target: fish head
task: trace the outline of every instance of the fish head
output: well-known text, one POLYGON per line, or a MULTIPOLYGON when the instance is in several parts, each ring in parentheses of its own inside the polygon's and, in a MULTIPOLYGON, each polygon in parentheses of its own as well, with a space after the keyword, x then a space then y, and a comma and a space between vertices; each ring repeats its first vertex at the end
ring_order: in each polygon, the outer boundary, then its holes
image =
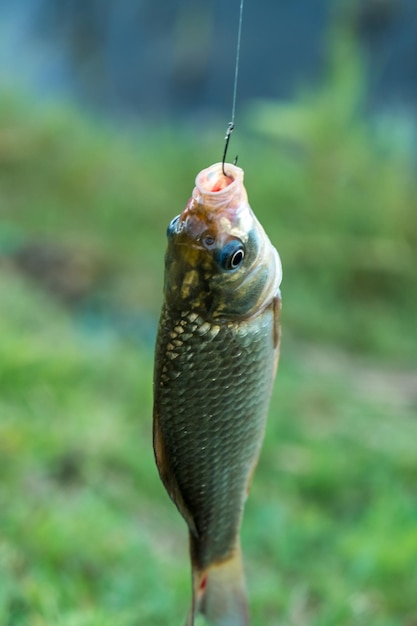
POLYGON ((168 245, 165 261, 165 298, 170 307, 183 311, 192 310, 213 318, 244 318, 257 313, 273 299, 278 291, 282 276, 282 270, 280 258, 248 203, 247 194, 243 184, 243 170, 235 165, 226 164, 227 174, 223 173, 222 163, 218 163, 198 173, 192 196, 182 213, 172 220, 168 228, 168 245))

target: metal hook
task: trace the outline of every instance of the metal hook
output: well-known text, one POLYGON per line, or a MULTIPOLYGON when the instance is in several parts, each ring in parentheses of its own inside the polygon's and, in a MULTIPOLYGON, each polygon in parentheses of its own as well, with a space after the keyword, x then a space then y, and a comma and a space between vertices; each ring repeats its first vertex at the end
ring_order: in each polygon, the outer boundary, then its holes
POLYGON ((229 122, 226 133, 225 140, 225 144, 222 161, 222 171, 224 176, 228 176, 227 175, 224 168, 227 152, 231 134, 234 128, 234 124, 233 122, 229 122))

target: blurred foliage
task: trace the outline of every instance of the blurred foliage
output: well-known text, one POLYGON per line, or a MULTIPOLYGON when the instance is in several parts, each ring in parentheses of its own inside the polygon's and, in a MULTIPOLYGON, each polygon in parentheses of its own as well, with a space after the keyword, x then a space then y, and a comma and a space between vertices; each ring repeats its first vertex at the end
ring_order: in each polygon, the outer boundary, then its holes
MULTIPOLYGON (((0 273, 0 472, 0 623, 11 626, 121 626, 182 624, 189 601, 190 586, 185 525, 158 480, 151 447, 151 352, 110 332, 93 335, 76 327, 67 312, 12 271, 0 273)), ((404 626, 417 620, 415 563, 417 558, 416 449, 417 434, 415 386, 406 374, 376 371, 366 364, 285 340, 278 381, 272 401, 266 441, 246 511, 243 529, 243 541, 254 626, 296 625, 301 626, 404 626)))
MULTIPOLYGON (((154 321, 161 299, 165 225, 184 207, 197 171, 221 157, 221 135, 207 127, 196 137, 188 128, 110 129, 102 121, 87 119, 64 105, 39 106, 18 95, 0 97, 0 580, 0 623, 9 626, 119 626, 181 624, 189 601, 189 575, 185 526, 159 482, 151 448, 151 382, 154 321)), ((385 126, 366 120, 361 99, 362 66, 342 39, 323 89, 292 104, 257 103, 246 113, 247 132, 232 137, 240 155, 251 204, 283 256, 284 339, 278 379, 272 402, 266 440, 244 519, 243 541, 254 626, 411 626, 416 624, 417 499, 416 344, 416 188, 413 156, 397 120, 385 126)))
POLYGON ((261 215, 273 239, 277 243, 284 261, 285 318, 289 327, 303 336, 340 342, 356 350, 403 356, 415 360, 417 341, 414 324, 417 314, 417 240, 415 159, 413 153, 415 133, 404 119, 368 119, 364 112, 363 94, 364 68, 349 41, 342 38, 332 47, 335 51, 333 63, 322 89, 314 94, 307 94, 296 104, 257 103, 250 113, 248 122, 257 131, 275 139, 275 151, 268 152, 256 182, 261 182, 258 199, 260 214, 266 205, 270 214, 261 215), (275 207, 272 220, 271 201, 275 207))
MULTIPOLYGON (((320 91, 302 96, 297 104, 256 103, 246 112, 246 131, 233 137, 244 168, 250 202, 282 256, 284 268, 284 327, 301 337, 343 344, 346 348, 398 359, 416 360, 417 338, 414 328, 417 315, 417 240, 415 163, 409 134, 403 120, 367 119, 362 108, 364 67, 343 37, 335 47, 334 62, 320 91)), ((99 121, 87 120, 61 106, 42 108, 3 95, 0 102, 0 208, 3 219, 0 228, 0 250, 18 252, 31 262, 31 246, 65 249, 75 264, 73 275, 86 281, 85 291, 121 308, 138 308, 154 315, 160 304, 165 226, 186 205, 197 172, 221 157, 221 135, 211 127, 200 130, 197 138, 188 128, 120 128, 117 132, 99 121)), ((72 277, 63 272, 68 284, 72 277)))

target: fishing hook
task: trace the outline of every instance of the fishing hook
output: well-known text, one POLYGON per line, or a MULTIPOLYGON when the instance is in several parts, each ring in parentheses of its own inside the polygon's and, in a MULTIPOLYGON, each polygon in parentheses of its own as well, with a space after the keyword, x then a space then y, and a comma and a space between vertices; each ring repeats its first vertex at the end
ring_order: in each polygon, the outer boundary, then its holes
POLYGON ((224 168, 228 147, 229 143, 231 134, 234 128, 234 124, 233 122, 229 122, 226 133, 225 140, 225 144, 222 161, 222 171, 224 176, 228 176, 227 175, 224 168))

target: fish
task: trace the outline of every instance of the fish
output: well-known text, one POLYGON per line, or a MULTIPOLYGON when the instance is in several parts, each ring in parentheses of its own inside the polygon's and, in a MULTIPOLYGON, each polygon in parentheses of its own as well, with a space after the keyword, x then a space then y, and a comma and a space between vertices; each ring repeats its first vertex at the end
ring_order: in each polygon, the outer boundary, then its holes
POLYGON ((153 423, 153 443, 156 463, 162 483, 188 526, 192 579, 192 600, 186 626, 193 626, 197 615, 202 614, 210 626, 249 626, 249 612, 240 538, 240 529, 244 507, 263 441, 270 398, 278 363, 280 335, 282 265, 279 255, 249 205, 242 169, 236 165, 216 163, 197 174, 192 194, 183 211, 170 222, 167 231, 168 242, 165 257, 164 298, 155 347, 153 423))

